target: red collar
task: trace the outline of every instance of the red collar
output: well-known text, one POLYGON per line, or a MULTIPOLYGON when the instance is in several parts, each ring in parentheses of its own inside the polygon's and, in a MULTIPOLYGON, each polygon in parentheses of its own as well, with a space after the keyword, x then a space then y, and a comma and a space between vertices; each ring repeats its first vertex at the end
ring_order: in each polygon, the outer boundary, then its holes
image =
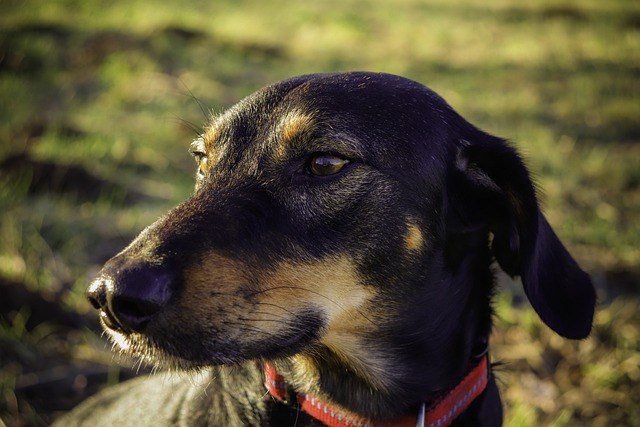
MULTIPOLYGON (((370 427, 428 427, 432 426, 446 427, 462 413, 484 390, 488 381, 488 364, 486 354, 480 361, 460 383, 446 395, 427 408, 424 403, 416 416, 404 416, 398 419, 381 421, 369 420, 325 403, 308 394, 298 394, 297 399, 303 410, 327 426, 332 427, 351 427, 355 426, 370 427)), ((286 381, 268 362, 264 364, 265 385, 271 395, 279 400, 284 400, 286 396, 286 381)))

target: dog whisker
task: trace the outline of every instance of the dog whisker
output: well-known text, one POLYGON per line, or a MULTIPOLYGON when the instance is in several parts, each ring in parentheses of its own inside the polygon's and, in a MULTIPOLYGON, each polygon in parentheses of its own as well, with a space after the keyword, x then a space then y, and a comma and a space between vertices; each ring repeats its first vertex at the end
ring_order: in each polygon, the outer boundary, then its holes
POLYGON ((252 325, 247 324, 243 322, 225 321, 222 323, 225 325, 229 325, 238 327, 242 330, 250 332, 256 332, 267 336, 272 334, 270 332, 262 328, 252 325))
MULTIPOLYGON (((256 295, 265 293, 273 291, 285 290, 289 290, 305 292, 318 296, 326 300, 339 308, 345 312, 348 308, 329 297, 325 295, 320 292, 306 288, 298 286, 280 285, 282 286, 276 286, 252 292, 252 295, 256 295)), ((375 322, 369 318, 366 314, 359 309, 355 308, 356 313, 357 313, 372 325, 375 325, 375 322)))
POLYGON ((184 126, 191 131, 197 136, 200 136, 202 133, 202 128, 198 125, 176 115, 171 119, 171 120, 184 126))
MULTIPOLYGON (((297 315, 292 311, 285 308, 276 304, 258 301, 256 305, 261 305, 271 307, 273 307, 279 310, 281 310, 293 316, 297 315)), ((265 312, 256 311, 253 313, 258 314, 266 314, 275 315, 277 314, 269 311, 265 312)), ((283 316, 279 316, 283 319, 287 318, 283 316)))
POLYGON ((258 316, 262 315, 267 316, 271 316, 271 318, 263 317, 252 318, 248 317, 244 317, 238 318, 241 320, 245 321, 245 320, 249 321, 258 322, 269 322, 282 323, 290 320, 296 317, 287 317, 278 315, 274 313, 268 312, 262 312, 257 311, 251 313, 258 316))
POLYGON ((208 113, 207 115, 207 110, 202 102, 191 90, 185 82, 178 78, 178 80, 182 85, 189 95, 189 97, 195 101, 199 107, 202 113, 205 120, 209 119, 208 113))

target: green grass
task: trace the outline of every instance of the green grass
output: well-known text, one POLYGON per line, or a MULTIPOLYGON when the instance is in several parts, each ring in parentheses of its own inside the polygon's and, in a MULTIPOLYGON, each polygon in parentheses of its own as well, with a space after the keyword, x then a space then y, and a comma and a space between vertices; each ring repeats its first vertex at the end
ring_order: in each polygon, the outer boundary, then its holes
MULTIPOLYGON (((351 70, 383 71, 404 75, 431 86, 473 123, 490 132, 510 139, 524 154, 542 190, 545 211, 554 228, 599 285, 605 330, 620 310, 618 294, 637 308, 640 272, 640 54, 640 5, 633 1, 555 1, 405 0, 294 2, 280 0, 160 1, 6 0, 0 3, 0 162, 16 154, 28 155, 20 167, 0 166, 0 280, 18 283, 79 313, 90 310, 81 293, 100 264, 123 247, 138 231, 191 193, 193 166, 186 147, 211 111, 219 111, 266 84, 297 74, 351 70), (64 168, 79 168, 84 179, 71 179, 64 168), (36 180, 44 165, 49 166, 46 183, 36 180)), ((505 372, 508 425, 582 425, 611 425, 640 424, 640 415, 624 394, 637 377, 638 345, 624 337, 639 328, 637 315, 625 308, 628 324, 596 334, 593 345, 580 343, 571 350, 587 357, 546 376, 527 367, 533 356, 515 358, 515 375, 505 372), (576 393, 604 412, 589 418, 573 397, 576 393), (573 370, 581 371, 579 384, 557 378, 573 370), (524 393, 528 389, 539 390, 542 396, 566 396, 550 402, 524 393)), ((542 332, 532 312, 503 304, 500 313, 519 321, 498 320, 498 335, 504 342, 502 359, 511 360, 511 350, 535 339, 537 352, 556 342, 542 332)), ((11 354, 24 354, 15 343, 25 342, 37 353, 50 338, 19 329, 18 313, 2 329, 11 354)), ((17 395, 10 381, 19 381, 32 364, 23 360, 21 369, 5 370, 2 396, 17 395)), ((73 349, 84 348, 96 358, 95 345, 80 342, 65 353, 70 365, 78 360, 73 349)), ((27 418, 35 426, 49 419, 35 408, 27 418)), ((8 397, 0 415, 19 420, 8 397)))

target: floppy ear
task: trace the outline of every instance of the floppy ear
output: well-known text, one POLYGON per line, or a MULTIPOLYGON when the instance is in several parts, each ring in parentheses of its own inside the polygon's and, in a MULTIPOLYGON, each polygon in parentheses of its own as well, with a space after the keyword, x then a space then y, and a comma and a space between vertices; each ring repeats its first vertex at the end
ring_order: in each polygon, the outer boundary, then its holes
POLYGON ((481 132, 472 143, 464 141, 458 149, 453 172, 450 176, 449 217, 453 222, 453 229, 460 230, 467 236, 490 232, 493 236, 491 245, 494 256, 502 269, 511 276, 520 276, 528 299, 542 320, 557 333, 568 338, 578 339, 586 337, 591 330, 595 301, 595 291, 588 275, 582 271, 555 234, 539 209, 534 187, 520 156, 504 141, 481 132))

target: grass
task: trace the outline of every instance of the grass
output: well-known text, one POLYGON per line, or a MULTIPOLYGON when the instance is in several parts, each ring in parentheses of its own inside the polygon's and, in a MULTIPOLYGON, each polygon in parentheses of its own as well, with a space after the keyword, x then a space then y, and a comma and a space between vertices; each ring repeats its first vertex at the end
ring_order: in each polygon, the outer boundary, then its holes
POLYGON ((296 74, 363 69, 396 73, 421 81, 440 93, 464 116, 483 129, 512 140, 524 154, 542 190, 546 214, 555 229, 596 282, 602 303, 593 337, 575 344, 561 341, 541 325, 530 309, 513 303, 509 286, 500 298, 494 353, 508 364, 502 375, 508 426, 640 425, 640 414, 629 396, 638 392, 639 339, 638 298, 640 270, 640 83, 640 6, 631 0, 548 1, 404 0, 301 2, 243 0, 150 2, 146 1, 6 0, 0 5, 0 282, 13 302, 2 307, 0 374, 0 418, 10 425, 42 425, 114 375, 104 344, 86 329, 95 328, 95 318, 78 316, 61 322, 57 316, 40 319, 34 304, 42 304, 46 313, 84 314, 90 311, 81 294, 92 274, 140 230, 191 193, 193 165, 185 150, 211 110, 219 111, 266 84, 296 74), (70 391, 53 407, 44 404, 38 391, 53 386, 70 391), (76 383, 50 379, 61 368, 76 383))

